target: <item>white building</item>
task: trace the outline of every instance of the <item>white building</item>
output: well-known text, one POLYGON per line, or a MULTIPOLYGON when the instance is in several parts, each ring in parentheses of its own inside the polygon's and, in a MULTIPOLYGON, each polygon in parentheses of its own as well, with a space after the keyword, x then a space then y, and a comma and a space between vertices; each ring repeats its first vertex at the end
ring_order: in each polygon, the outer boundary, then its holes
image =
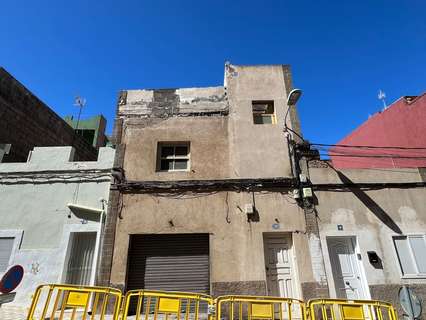
POLYGON ((27 163, 0 163, 0 278, 12 265, 21 264, 25 271, 23 280, 17 289, 15 301, 6 306, 29 306, 33 292, 38 285, 48 283, 94 284, 94 280, 101 234, 107 207, 111 177, 111 170, 114 159, 115 150, 109 147, 101 148, 97 161, 83 162, 72 162, 74 151, 72 147, 37 147, 30 153, 27 163))

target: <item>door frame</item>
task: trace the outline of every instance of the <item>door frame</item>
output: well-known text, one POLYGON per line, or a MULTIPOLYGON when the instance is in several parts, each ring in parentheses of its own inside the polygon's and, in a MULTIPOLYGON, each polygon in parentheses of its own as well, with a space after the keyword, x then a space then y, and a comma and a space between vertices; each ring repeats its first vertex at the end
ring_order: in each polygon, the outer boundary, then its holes
POLYGON ((299 276, 297 259, 296 252, 294 249, 294 238, 292 232, 263 232, 263 257, 264 257, 263 261, 264 265, 263 267, 265 279, 266 289, 266 295, 268 295, 268 279, 266 267, 268 257, 266 252, 267 246, 267 241, 270 239, 278 239, 287 238, 291 244, 291 248, 289 249, 291 258, 292 277, 294 281, 294 296, 290 298, 301 299, 302 296, 301 284, 299 280, 299 276))
POLYGON ((61 268, 62 272, 59 276, 58 282, 65 283, 67 276, 67 269, 69 257, 71 250, 73 235, 75 233, 89 232, 96 233, 95 247, 94 251, 94 255, 92 265, 92 271, 89 284, 91 286, 95 285, 96 271, 98 263, 98 258, 100 247, 100 241, 99 224, 90 223, 88 224, 74 224, 64 225, 64 229, 60 245, 61 250, 63 253, 62 265, 61 268))
POLYGON ((333 235, 331 236, 325 236, 323 246, 323 253, 324 259, 326 263, 326 271, 328 274, 328 281, 330 297, 337 298, 337 291, 335 285, 335 280, 333 274, 333 272, 328 244, 328 239, 350 238, 351 241, 354 248, 355 259, 357 266, 360 278, 361 288, 364 295, 363 299, 370 300, 371 296, 366 275, 365 270, 362 258, 361 260, 357 257, 361 256, 361 250, 359 244, 358 237, 355 235, 333 235))

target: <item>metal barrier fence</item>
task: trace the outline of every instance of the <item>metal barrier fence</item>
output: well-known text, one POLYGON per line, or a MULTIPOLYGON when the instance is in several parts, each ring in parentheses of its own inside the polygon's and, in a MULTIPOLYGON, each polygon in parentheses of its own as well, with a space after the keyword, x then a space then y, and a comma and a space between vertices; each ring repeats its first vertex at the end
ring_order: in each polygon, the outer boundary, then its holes
POLYGON ((194 293, 141 290, 128 291, 124 298, 120 290, 111 288, 49 284, 40 286, 36 289, 28 315, 26 320, 164 320, 299 320, 398 320, 395 310, 391 304, 385 302, 370 300, 311 299, 307 304, 298 299, 261 296, 248 296, 238 295, 222 296, 215 299, 208 295, 194 293))
POLYGON ((214 300, 211 296, 202 294, 179 292, 149 291, 151 290, 133 290, 128 292, 125 297, 125 301, 123 307, 122 320, 130 318, 137 320, 202 320, 204 319, 213 320, 214 306, 214 300))
POLYGON ((353 300, 331 299, 318 299, 314 300, 310 300, 307 304, 309 318, 312 320, 385 320, 397 320, 397 318, 395 310, 391 304, 385 302, 372 300, 353 300))
POLYGON ((218 320, 224 319, 231 320, 235 319, 240 320, 246 319, 250 320, 255 319, 268 319, 272 320, 277 319, 281 320, 306 319, 306 313, 304 301, 290 298, 284 298, 261 296, 223 296, 216 299, 216 314, 218 320))
POLYGON ((109 288, 85 286, 61 285, 51 284, 49 285, 42 285, 37 288, 33 297, 33 300, 28 313, 27 320, 43 320, 47 319, 52 320, 102 320, 106 319, 107 310, 111 315, 107 318, 118 319, 122 297, 121 291, 117 289, 109 288))

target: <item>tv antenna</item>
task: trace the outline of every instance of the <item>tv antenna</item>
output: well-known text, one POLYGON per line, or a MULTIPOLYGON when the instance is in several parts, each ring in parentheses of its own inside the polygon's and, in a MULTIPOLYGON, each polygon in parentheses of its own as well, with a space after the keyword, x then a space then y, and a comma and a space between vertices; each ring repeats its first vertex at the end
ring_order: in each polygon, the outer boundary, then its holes
POLYGON ((75 106, 79 107, 79 111, 77 121, 75 130, 77 131, 78 129, 80 118, 82 110, 86 103, 86 99, 82 97, 78 96, 76 96, 74 102, 74 106, 75 106))
POLYGON ((382 101, 383 103, 384 108, 383 109, 384 111, 387 107, 385 99, 386 97, 385 91, 384 93, 380 88, 378 95, 378 99, 382 101))
POLYGON ((79 107, 79 111, 77 120, 76 125, 75 129, 74 127, 74 132, 71 145, 73 148, 75 137, 78 132, 78 128, 80 120, 80 118, 82 110, 86 103, 86 99, 79 96, 76 96, 74 102, 74 106, 75 106, 79 107))

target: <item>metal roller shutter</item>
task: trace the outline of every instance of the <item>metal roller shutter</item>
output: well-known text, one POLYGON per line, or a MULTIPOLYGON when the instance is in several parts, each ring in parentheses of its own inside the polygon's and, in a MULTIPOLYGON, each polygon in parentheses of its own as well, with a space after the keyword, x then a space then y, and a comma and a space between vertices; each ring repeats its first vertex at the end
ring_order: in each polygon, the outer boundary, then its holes
POLYGON ((127 279, 127 290, 138 289, 150 289, 172 291, 184 291, 204 293, 209 294, 209 234, 168 234, 166 235, 131 235, 129 253, 127 279))

